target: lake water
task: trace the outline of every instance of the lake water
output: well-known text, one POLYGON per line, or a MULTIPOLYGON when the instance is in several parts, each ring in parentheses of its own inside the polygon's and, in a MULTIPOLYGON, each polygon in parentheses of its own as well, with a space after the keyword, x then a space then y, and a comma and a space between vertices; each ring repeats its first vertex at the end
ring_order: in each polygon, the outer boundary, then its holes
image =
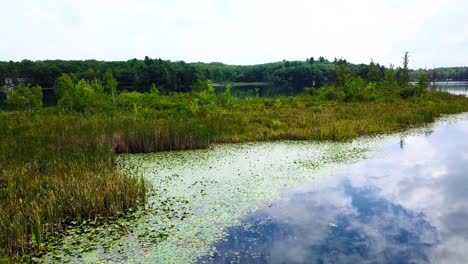
POLYGON ((146 208, 136 212, 137 219, 119 220, 106 226, 70 232, 43 260, 50 263, 113 263, 118 262, 141 263, 426 263, 468 263, 468 139, 468 113, 452 117, 444 118, 429 126, 402 133, 373 137, 364 137, 346 143, 280 142, 216 145, 212 149, 123 156, 118 161, 127 173, 145 178, 151 189, 146 208))
POLYGON ((276 202, 244 218, 240 225, 226 229, 228 236, 214 245, 216 252, 212 257, 206 257, 199 261, 205 263, 468 263, 468 139, 468 115, 463 115, 461 120, 441 122, 424 132, 385 140, 381 155, 375 158, 366 159, 338 169, 329 177, 321 177, 307 184, 284 191, 276 202))
POLYGON ((467 96, 468 94, 468 82, 436 82, 435 84, 438 89, 440 90, 447 91, 454 94, 464 95, 467 96))

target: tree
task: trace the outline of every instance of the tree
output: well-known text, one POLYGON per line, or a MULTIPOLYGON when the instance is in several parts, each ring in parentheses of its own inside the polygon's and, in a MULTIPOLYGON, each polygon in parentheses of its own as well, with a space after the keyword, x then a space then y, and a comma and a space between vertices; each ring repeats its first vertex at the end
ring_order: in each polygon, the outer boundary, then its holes
POLYGON ((395 76, 395 72, 393 68, 393 65, 389 65, 391 66, 385 71, 385 77, 384 84, 387 89, 392 89, 392 90, 396 88, 397 86, 397 84, 395 76))
POLYGON ((400 86, 407 86, 409 83, 410 78, 409 73, 409 67, 408 69, 409 59, 408 52, 405 52, 403 59, 403 66, 399 72, 399 75, 398 82, 400 86))
MULTIPOLYGON (((115 107, 115 97, 117 93, 117 87, 118 83, 113 74, 111 70, 107 70, 103 75, 104 91, 112 96, 112 100, 115 107)), ((146 56, 145 59, 147 58, 146 56)))
POLYGON ((160 94, 160 92, 156 85, 153 83, 151 86, 150 90, 150 94, 157 96, 161 95, 160 94))
POLYGON ((369 82, 380 82, 382 79, 382 73, 380 69, 375 65, 373 61, 371 61, 368 72, 367 77, 369 82))
POLYGON ((64 96, 66 92, 70 92, 73 88, 74 90, 74 80, 73 76, 65 73, 63 73, 60 77, 56 79, 55 84, 55 92, 58 98, 59 99, 64 96))
POLYGON ((58 98, 58 104, 62 109, 66 111, 70 111, 74 110, 75 106, 76 89, 75 80, 74 76, 64 73, 60 77, 56 79, 55 84, 55 92, 58 98))
POLYGON ((19 84, 17 88, 9 93, 9 98, 7 101, 7 105, 16 110, 22 110, 27 109, 30 111, 36 110, 42 108, 43 103, 42 100, 43 95, 42 94, 42 88, 37 85, 32 88, 30 84, 24 85, 19 84))
POLYGON ((345 83, 344 87, 345 95, 346 93, 345 100, 348 101, 362 101, 363 97, 362 94, 362 90, 366 87, 366 83, 365 82, 362 78, 358 77, 356 78, 348 78, 345 83))
POLYGON ((11 109, 18 110, 23 110, 27 108, 28 102, 27 98, 23 95, 17 90, 15 90, 9 93, 9 97, 6 102, 6 103, 11 109))
POLYGON ((32 99, 32 95, 31 86, 30 84, 24 85, 20 85, 22 84, 18 85, 15 91, 12 92, 15 93, 24 98, 24 103, 25 101, 28 110, 31 111, 33 110, 32 99))
POLYGON ((349 75, 349 71, 347 65, 344 63, 339 63, 336 67, 336 84, 339 86, 344 86, 349 75))
POLYGON ((232 101, 232 97, 231 92, 232 87, 230 83, 227 83, 225 87, 225 91, 217 96, 218 97, 218 101, 221 105, 228 106, 230 105, 232 101))
POLYGON ((62 108, 64 111, 68 112, 73 111, 74 107, 74 99, 72 93, 73 92, 66 90, 60 97, 60 98, 57 103, 58 107, 62 108))
POLYGON ((31 98, 30 96, 31 103, 35 110, 36 109, 41 109, 43 106, 43 94, 41 86, 37 85, 31 88, 31 98))
POLYGON ((88 80, 92 80, 96 78, 96 73, 94 69, 92 68, 88 68, 86 72, 86 76, 88 80))
MULTIPOLYGON (((91 83, 84 79, 82 79, 74 83, 73 83, 71 87, 68 87, 60 93, 60 97, 58 101, 58 106, 62 108, 65 111, 77 111, 82 112, 93 107, 102 106, 100 103, 104 102, 102 90, 102 86, 98 80, 93 80, 91 83)), ((59 81, 56 82, 59 83, 59 81)))
POLYGON ((91 81, 91 83, 90 84, 94 92, 98 94, 102 94, 104 92, 104 88, 100 80, 99 80, 95 78, 91 81))
POLYGON ((426 90, 429 85, 429 82, 428 77, 426 71, 421 71, 420 74, 418 84, 417 94, 420 95, 426 90))
POLYGON ((199 79, 195 84, 194 89, 193 87, 193 92, 199 93, 203 93, 209 95, 215 95, 215 89, 214 89, 212 81, 208 80, 203 80, 199 79))

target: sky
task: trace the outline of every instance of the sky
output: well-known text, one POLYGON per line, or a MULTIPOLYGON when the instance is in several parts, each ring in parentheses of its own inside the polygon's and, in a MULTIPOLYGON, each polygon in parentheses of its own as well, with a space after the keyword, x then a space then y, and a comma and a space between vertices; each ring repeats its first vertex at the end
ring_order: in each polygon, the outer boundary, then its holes
POLYGON ((191 62, 221 62, 229 64, 246 65, 286 60, 304 60, 309 57, 344 58, 353 63, 368 63, 372 60, 385 65, 401 65, 404 51, 410 52, 410 68, 427 68, 447 66, 468 66, 468 1, 464 0, 291 0, 284 1, 266 0, 97 0, 0 0, 0 60, 5 61, 60 59, 128 60, 134 58, 142 59, 146 57, 191 62))

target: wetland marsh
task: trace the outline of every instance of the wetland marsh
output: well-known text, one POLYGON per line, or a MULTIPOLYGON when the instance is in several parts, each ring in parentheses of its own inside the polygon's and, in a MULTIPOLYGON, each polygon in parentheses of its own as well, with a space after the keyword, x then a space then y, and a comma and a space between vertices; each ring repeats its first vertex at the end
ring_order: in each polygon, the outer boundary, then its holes
POLYGON ((135 263, 225 263, 306 262, 312 259, 319 261, 346 262, 350 259, 361 261, 388 261, 394 258, 422 263, 447 258, 463 259, 464 253, 452 247, 451 243, 460 243, 468 238, 458 231, 464 228, 464 204, 454 202, 468 195, 464 189, 467 149, 464 139, 468 133, 468 115, 462 114, 455 117, 443 118, 432 125, 402 133, 359 138, 348 142, 302 142, 290 141, 217 145, 208 149, 150 154, 124 155, 117 160, 125 172, 145 179, 151 188, 146 208, 140 212, 138 218, 121 224, 126 231, 111 242, 106 235, 99 236, 99 231, 90 241, 82 240, 78 244, 74 236, 63 239, 66 250, 59 250, 45 258, 46 262, 67 260, 72 263, 126 262, 135 263), (453 139, 450 144, 443 141, 448 137, 453 139), (88 246, 90 250, 84 252, 80 249, 88 246))

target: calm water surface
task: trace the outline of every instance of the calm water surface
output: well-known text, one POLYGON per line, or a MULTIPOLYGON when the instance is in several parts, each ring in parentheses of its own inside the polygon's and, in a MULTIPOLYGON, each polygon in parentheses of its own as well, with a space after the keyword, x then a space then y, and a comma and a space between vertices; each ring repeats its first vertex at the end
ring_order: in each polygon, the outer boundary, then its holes
POLYGON ((467 96, 468 94, 468 82, 437 82, 436 85, 437 88, 441 90, 447 91, 454 94, 464 95, 467 96))
POLYGON ((305 185, 285 191, 275 203, 244 218, 241 225, 227 229, 228 236, 214 245, 217 252, 211 257, 202 258, 199 262, 204 263, 372 263, 468 263, 468 115, 461 120, 441 123, 422 134, 417 134, 386 141, 383 153, 380 157, 361 161, 339 169, 331 177, 322 177, 305 185))

